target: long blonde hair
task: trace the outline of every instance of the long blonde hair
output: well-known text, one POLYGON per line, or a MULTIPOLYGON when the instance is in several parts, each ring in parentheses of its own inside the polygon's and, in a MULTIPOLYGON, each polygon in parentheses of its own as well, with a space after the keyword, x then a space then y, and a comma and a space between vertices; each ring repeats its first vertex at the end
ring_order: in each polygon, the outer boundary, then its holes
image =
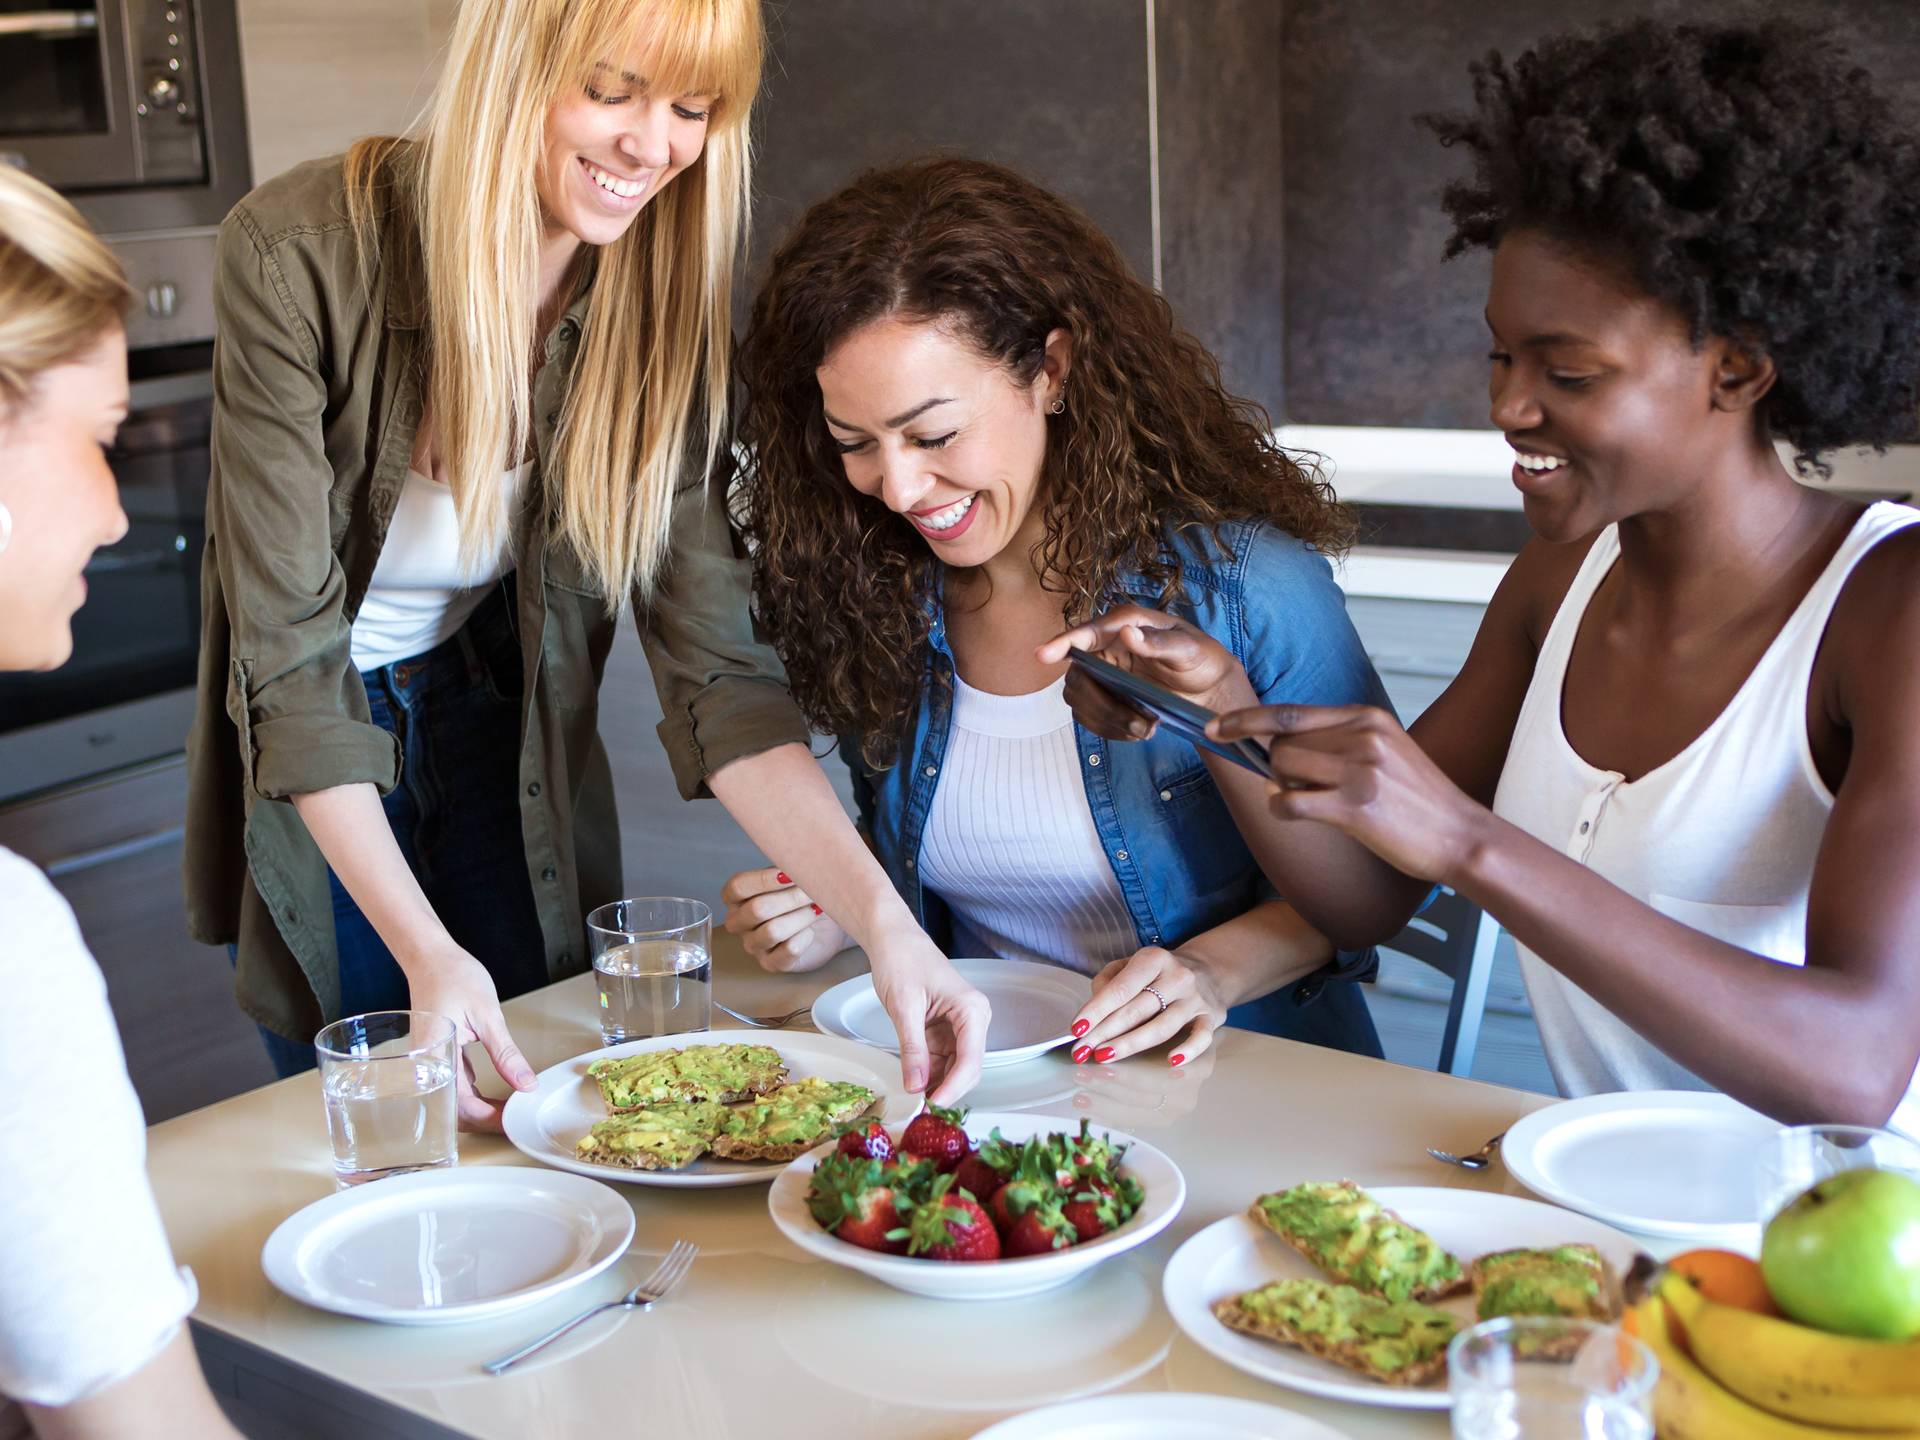
POLYGON ((132 294, 119 261, 66 200, 41 182, 0 163, 0 419, 24 405, 40 373, 78 357, 123 317, 132 294))
POLYGON ((702 157, 653 198, 619 240, 580 258, 573 283, 591 286, 579 351, 551 459, 559 530, 614 610, 632 588, 650 594, 666 554, 671 497, 698 425, 706 470, 726 440, 732 271, 750 200, 750 107, 758 86, 765 40, 758 0, 464 0, 441 77, 416 140, 362 140, 347 155, 347 200, 364 246, 375 245, 390 186, 409 212, 418 247, 427 325, 426 395, 469 558, 496 546, 506 522, 499 475, 526 453, 533 423, 528 378, 534 355, 539 247, 545 223, 536 184, 549 105, 591 79, 595 68, 645 46, 653 93, 714 95, 702 157))

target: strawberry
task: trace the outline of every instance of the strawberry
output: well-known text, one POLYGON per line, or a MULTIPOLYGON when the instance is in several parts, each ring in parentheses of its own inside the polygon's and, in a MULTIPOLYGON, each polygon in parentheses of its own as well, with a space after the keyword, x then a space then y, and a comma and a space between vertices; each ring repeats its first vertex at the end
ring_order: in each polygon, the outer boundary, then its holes
POLYGON ((1003 1254, 1009 1257, 1048 1254, 1076 1243, 1077 1235, 1073 1225, 1067 1218, 1058 1197, 1049 1196, 1016 1215, 1002 1242, 1003 1254))
POLYGON ((963 1159, 955 1169, 956 1187, 971 1193, 981 1204, 986 1204, 1005 1182, 1007 1178, 983 1157, 983 1153, 977 1152, 963 1159))
POLYGON ((930 1107, 910 1121, 901 1137, 898 1148, 906 1154, 931 1160, 942 1173, 953 1171, 971 1150, 971 1144, 963 1128, 965 1112, 941 1107, 930 1107))
POLYGON ((1076 1174, 1096 1173, 1111 1174, 1117 1167, 1124 1152, 1124 1147, 1114 1145, 1108 1136, 1094 1137, 1091 1133, 1090 1121, 1082 1117, 1078 1135, 1065 1141, 1066 1162, 1076 1174))
POLYGON ((889 1159, 894 1153, 893 1141, 880 1120, 873 1120, 862 1126, 856 1123, 848 1127, 841 1135, 837 1147, 838 1153, 879 1160, 889 1159))
POLYGON ((896 1187, 911 1174, 876 1159, 834 1154, 823 1158, 813 1173, 806 1203, 817 1222, 840 1239, 865 1248, 892 1254, 907 1253, 908 1237, 900 1207, 912 1210, 903 1185, 897 1193, 896 1187))
POLYGON ((1137 1213, 1144 1196, 1139 1183, 1130 1176, 1121 1176, 1114 1179, 1088 1178, 1068 1198, 1063 1207, 1064 1215, 1073 1226, 1081 1242, 1093 1239, 1116 1228, 1137 1213))
POLYGON ((932 1183, 925 1200, 914 1206, 908 1223, 907 1254, 943 1261, 994 1261, 1002 1256, 1000 1239, 988 1214, 977 1202, 955 1191, 953 1175, 947 1173, 932 1183))

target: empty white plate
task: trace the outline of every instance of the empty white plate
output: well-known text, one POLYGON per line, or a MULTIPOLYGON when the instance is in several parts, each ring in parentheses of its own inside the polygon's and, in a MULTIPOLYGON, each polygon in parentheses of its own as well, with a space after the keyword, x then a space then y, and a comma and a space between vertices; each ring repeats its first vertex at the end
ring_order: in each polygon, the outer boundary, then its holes
POLYGON ((544 1300, 600 1273, 624 1255, 635 1230, 634 1212, 619 1192, 594 1181, 521 1166, 452 1168, 391 1177, 335 1193, 300 1210, 275 1229, 262 1251, 262 1266, 270 1282, 295 1300, 340 1314, 387 1323, 425 1325, 491 1318, 544 1300))
MULTIPOLYGON (((1187 1240, 1170 1260, 1163 1278, 1163 1297, 1176 1324, 1197 1346, 1250 1375, 1299 1391, 1357 1403, 1400 1408, 1445 1409, 1450 1404, 1445 1379, 1420 1388, 1389 1386, 1293 1347, 1231 1330, 1213 1315, 1214 1303, 1284 1278, 1326 1278, 1307 1259, 1244 1213, 1215 1222, 1187 1240)), ((1618 1275, 1624 1275, 1639 1250, 1635 1240, 1587 1217, 1521 1197, 1470 1190, 1433 1187, 1368 1187, 1370 1194, 1409 1224, 1426 1231, 1463 1263, 1496 1250, 1586 1243, 1594 1246, 1618 1275)), ((1474 1323, 1474 1298, 1464 1294, 1439 1303, 1465 1326, 1474 1323)))
POLYGON ((1698 1091, 1641 1091, 1588 1096, 1539 1109, 1510 1127, 1499 1151, 1509 1173, 1539 1195, 1618 1227, 1648 1235, 1749 1248, 1757 1243, 1756 1169, 1760 1146, 1782 1126, 1721 1093, 1698 1091))
POLYGON ((1344 1434, 1317 1420, 1252 1401, 1201 1393, 1157 1393, 1114 1395, 1049 1407, 1015 1417, 979 1433, 974 1440, 1344 1440, 1344 1434))
POLYGON ((578 1158, 575 1144, 609 1113, 586 1068, 595 1059, 708 1044, 759 1044, 773 1047, 787 1064, 790 1081, 814 1076, 861 1085, 875 1092, 884 1108, 874 1113, 891 1125, 906 1121, 922 1107, 920 1097, 903 1091, 897 1064, 875 1058, 871 1051, 836 1037, 793 1032, 738 1029, 690 1033, 633 1041, 584 1053, 539 1073, 535 1090, 512 1094, 502 1116, 506 1138, 524 1153, 546 1165, 604 1181, 682 1188, 705 1188, 771 1183, 783 1168, 782 1163, 729 1160, 707 1156, 678 1171, 649 1171, 597 1164, 578 1158))
MULTIPOLYGON (((1019 1063, 1071 1042, 1071 1022, 1092 994, 1090 978, 1061 967, 1006 959, 954 959, 955 969, 987 997, 992 1009, 983 1064, 987 1069, 1019 1063)), ((876 995, 870 975, 863 975, 834 986, 818 997, 812 1008, 812 1021, 820 1031, 898 1053, 897 1032, 876 995)))

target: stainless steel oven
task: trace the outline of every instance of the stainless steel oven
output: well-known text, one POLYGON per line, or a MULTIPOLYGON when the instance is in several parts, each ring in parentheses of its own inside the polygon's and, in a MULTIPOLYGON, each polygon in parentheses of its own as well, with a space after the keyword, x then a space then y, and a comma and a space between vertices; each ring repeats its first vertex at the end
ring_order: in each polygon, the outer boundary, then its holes
POLYGON ((191 721, 210 418, 213 254, 218 223, 250 186, 250 170, 235 0, 0 0, 0 162, 18 164, 63 192, 115 250, 134 284, 137 300, 127 322, 133 410, 111 457, 131 527, 126 539, 96 555, 88 569, 90 600, 74 619, 75 651, 69 664, 50 674, 0 677, 0 804, 181 750, 191 721))

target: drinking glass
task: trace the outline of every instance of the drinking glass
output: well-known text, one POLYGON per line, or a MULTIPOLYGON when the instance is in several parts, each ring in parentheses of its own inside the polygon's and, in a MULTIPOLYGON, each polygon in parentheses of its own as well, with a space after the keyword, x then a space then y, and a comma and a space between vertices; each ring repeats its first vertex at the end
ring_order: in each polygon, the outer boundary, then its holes
POLYGON ((1841 1125, 1810 1125, 1784 1128, 1761 1145, 1755 1171, 1759 1218, 1763 1225, 1817 1182, 1846 1170, 1869 1168, 1900 1172, 1920 1181, 1920 1143, 1889 1130, 1865 1126, 1841 1125))
POLYGON ((1652 1440, 1651 1396, 1658 1373, 1657 1359, 1643 1343, 1616 1328, 1588 1320, 1519 1315, 1485 1321, 1457 1334, 1448 1351, 1453 1436, 1458 1440, 1652 1440))
POLYGON ((710 1028, 712 987, 711 912, 704 903, 687 898, 655 897, 622 900, 596 908, 587 918, 603 1044, 612 1045, 635 1039, 705 1031, 710 1028))
POLYGON ((457 1162, 456 1028, 451 1019, 429 1012, 400 1009, 348 1017, 322 1028, 315 1042, 337 1183, 343 1188, 390 1175, 452 1165, 457 1162))

